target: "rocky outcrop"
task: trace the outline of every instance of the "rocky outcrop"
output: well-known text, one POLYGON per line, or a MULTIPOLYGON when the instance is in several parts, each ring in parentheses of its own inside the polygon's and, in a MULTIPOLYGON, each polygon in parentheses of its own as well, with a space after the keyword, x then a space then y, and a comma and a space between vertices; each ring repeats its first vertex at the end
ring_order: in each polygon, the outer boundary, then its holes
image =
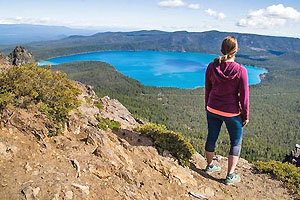
POLYGON ((182 199, 193 200, 196 195, 211 199, 292 199, 287 189, 283 187, 281 182, 274 180, 263 174, 252 174, 252 165, 245 160, 241 159, 237 171, 242 177, 243 182, 233 187, 225 186, 222 181, 226 174, 227 159, 219 156, 217 160, 224 170, 213 175, 208 175, 202 170, 205 166, 205 159, 199 154, 195 154, 192 158, 192 168, 182 167, 166 150, 161 156, 153 146, 152 140, 132 130, 137 123, 126 108, 116 100, 106 97, 98 99, 91 87, 77 82, 78 87, 83 91, 79 98, 82 102, 79 108, 70 112, 62 134, 58 136, 49 138, 46 131, 47 117, 39 111, 38 105, 33 105, 28 109, 9 107, 4 111, 0 117, 0 199, 49 199, 53 200, 66 199, 123 199, 127 200, 142 199, 182 199), (99 130, 96 115, 109 118, 120 122, 121 130, 99 130), (100 101, 103 106, 96 106, 100 101))
POLYGON ((136 124, 137 126, 137 121, 133 118, 131 114, 119 101, 115 99, 111 99, 107 96, 101 99, 104 108, 101 112, 101 115, 106 118, 110 118, 109 119, 121 122, 121 124, 122 128, 131 130, 136 124))
POLYGON ((298 144, 296 144, 294 149, 293 149, 288 156, 287 154, 283 162, 288 162, 295 165, 296 167, 300 167, 300 145, 298 144))
POLYGON ((24 48, 25 47, 20 46, 16 46, 16 47, 13 51, 13 52, 9 54, 8 59, 10 64, 13 65, 18 66, 28 64, 34 62, 34 58, 33 54, 24 48))

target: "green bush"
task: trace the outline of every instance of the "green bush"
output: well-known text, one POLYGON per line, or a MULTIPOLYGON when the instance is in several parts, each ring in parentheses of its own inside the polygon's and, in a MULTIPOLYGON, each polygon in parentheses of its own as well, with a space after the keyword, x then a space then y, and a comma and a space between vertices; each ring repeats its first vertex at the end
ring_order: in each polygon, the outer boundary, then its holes
POLYGON ((26 108, 29 104, 33 103, 37 104, 40 103, 40 110, 46 114, 53 123, 53 127, 60 127, 65 120, 69 111, 79 106, 81 101, 77 100, 77 95, 81 94, 81 90, 77 88, 73 81, 66 78, 66 74, 58 71, 54 73, 48 68, 44 68, 40 67, 35 64, 29 64, 31 65, 19 66, 15 66, 0 72, 0 108, 3 107, 9 103, 13 103, 17 107, 22 107, 26 108))
POLYGON ((299 196, 300 194, 300 168, 297 167, 289 163, 283 163, 279 161, 269 161, 267 162, 259 161, 255 163, 255 168, 261 173, 269 173, 273 175, 280 180, 281 180, 287 183, 287 185, 297 192, 299 196))
POLYGON ((119 122, 112 120, 111 120, 108 118, 104 118, 99 115, 97 115, 96 118, 97 119, 99 123, 98 124, 98 128, 104 130, 110 129, 112 130, 116 130, 120 129, 121 125, 119 122))
POLYGON ((87 97, 84 97, 86 102, 89 104, 92 104, 92 99, 91 98, 86 96, 87 97))
POLYGON ((104 109, 103 108, 103 105, 101 101, 97 101, 96 103, 96 107, 100 110, 104 109))
POLYGON ((12 98, 10 94, 8 93, 0 93, 0 109, 4 107, 12 101, 12 98))
POLYGON ((158 124, 149 123, 136 128, 135 130, 141 132, 141 133, 146 135, 153 139, 154 145, 158 150, 160 153, 164 150, 169 150, 172 155, 178 159, 179 163, 183 166, 190 166, 190 159, 193 154, 197 152, 196 151, 192 145, 191 146, 190 142, 185 139, 182 133, 178 132, 171 131, 166 129, 166 126, 158 124))

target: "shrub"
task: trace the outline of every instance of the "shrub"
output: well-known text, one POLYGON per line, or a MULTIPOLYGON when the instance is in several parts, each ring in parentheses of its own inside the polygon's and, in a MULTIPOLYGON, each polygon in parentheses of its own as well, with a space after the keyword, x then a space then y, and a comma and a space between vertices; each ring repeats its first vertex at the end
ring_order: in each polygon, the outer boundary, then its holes
POLYGON ((31 103, 40 103, 40 110, 45 113, 52 122, 54 127, 60 127, 62 123, 66 120, 69 111, 79 106, 81 101, 77 100, 77 95, 81 94, 81 90, 77 88, 73 81, 66 78, 66 74, 58 71, 54 73, 48 68, 44 68, 40 67, 35 64, 29 64, 31 65, 19 66, 15 66, 1 72, 0 75, 0 107, 4 106, 8 103, 12 103, 17 107, 25 107, 31 103))
POLYGON ((120 129, 121 125, 119 122, 112 120, 111 120, 108 118, 104 118, 99 115, 97 115, 96 118, 97 119, 99 123, 98 124, 98 128, 103 130, 107 130, 108 128, 112 130, 116 130, 120 129))
POLYGON ((190 166, 190 159, 193 154, 197 152, 196 151, 192 145, 191 146, 190 142, 185 139, 182 133, 173 131, 167 130, 166 126, 158 124, 149 123, 136 128, 135 130, 140 132, 143 134, 148 136, 153 139, 154 145, 158 150, 160 153, 164 150, 169 150, 172 155, 178 159, 180 165, 185 166, 190 166))
POLYGON ((91 98, 86 96, 87 97, 84 97, 86 102, 89 104, 92 104, 92 99, 91 98))
POLYGON ((8 93, 2 93, 4 94, 0 94, 0 109, 4 107, 12 101, 12 98, 10 94, 8 93))
POLYGON ((273 175, 280 180, 281 180, 287 183, 287 185, 297 192, 299 196, 300 194, 300 168, 293 165, 289 163, 283 163, 279 161, 269 161, 267 162, 259 161, 255 163, 255 168, 261 173, 269 173, 273 175))
POLYGON ((103 108, 103 105, 101 101, 97 101, 96 103, 96 107, 100 110, 104 109, 103 108))

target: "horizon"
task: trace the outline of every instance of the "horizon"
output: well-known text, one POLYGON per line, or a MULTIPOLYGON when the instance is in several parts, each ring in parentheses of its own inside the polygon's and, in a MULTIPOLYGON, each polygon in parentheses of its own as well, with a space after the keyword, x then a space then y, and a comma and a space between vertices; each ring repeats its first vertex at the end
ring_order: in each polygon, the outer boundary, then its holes
POLYGON ((62 26, 75 29, 94 30, 98 32, 124 32, 144 30, 159 30, 169 32, 183 31, 194 32, 203 32, 212 30, 216 30, 222 32, 232 32, 262 35, 290 37, 300 38, 300 4, 292 0, 271 0, 267 2, 262 2, 258 0, 254 0, 250 2, 242 2, 237 0, 233 0, 230 5, 215 1, 207 2, 199 0, 153 0, 145 2, 141 2, 137 0, 116 0, 112 1, 102 0, 98 1, 94 0, 66 0, 62 1, 54 0, 50 2, 41 2, 36 0, 32 0, 24 2, 19 0, 4 0, 0 2, 0 24, 25 24, 55 26, 62 26), (11 12, 11 10, 17 10, 17 12, 11 12))
POLYGON ((197 31, 179 30, 171 31, 155 29, 142 29, 122 30, 111 30, 103 31, 99 30, 87 29, 76 27, 67 26, 61 25, 54 25, 34 24, 27 24, 24 23, 20 24, 0 24, 1 25, 24 25, 35 26, 54 27, 59 27, 72 29, 76 30, 82 30, 93 31, 95 32, 89 35, 86 35, 88 34, 82 35, 76 34, 68 36, 67 37, 79 35, 77 36, 91 36, 100 33, 118 33, 118 32, 122 33, 131 32, 150 31, 154 31, 170 33, 181 32, 195 33, 212 32, 228 33, 239 34, 259 35, 260 36, 280 37, 293 38, 300 39, 300 36, 284 36, 280 35, 264 34, 255 33, 247 32, 243 32, 227 31, 223 31, 215 29, 210 29, 202 31, 197 31))

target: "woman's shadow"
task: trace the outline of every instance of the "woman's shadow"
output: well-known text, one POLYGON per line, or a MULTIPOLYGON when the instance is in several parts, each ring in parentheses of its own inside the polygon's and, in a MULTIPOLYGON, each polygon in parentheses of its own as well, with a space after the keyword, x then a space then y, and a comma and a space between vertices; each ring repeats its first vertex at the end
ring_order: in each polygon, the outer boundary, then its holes
POLYGON ((197 173, 203 177, 220 183, 223 184, 225 183, 225 179, 222 178, 220 179, 212 176, 205 171, 205 169, 201 169, 197 168, 195 164, 193 163, 190 164, 190 169, 197 173))

